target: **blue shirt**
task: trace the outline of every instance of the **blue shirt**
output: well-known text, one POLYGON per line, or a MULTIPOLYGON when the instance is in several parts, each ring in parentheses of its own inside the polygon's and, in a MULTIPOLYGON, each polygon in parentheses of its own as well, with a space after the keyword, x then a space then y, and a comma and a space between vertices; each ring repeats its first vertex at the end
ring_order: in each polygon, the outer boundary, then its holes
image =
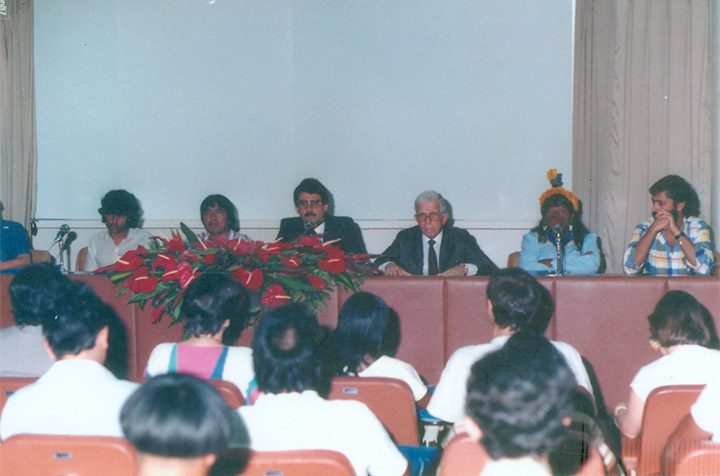
POLYGON ((4 262, 14 259, 23 254, 30 254, 29 248, 25 233, 24 227, 19 223, 7 220, 0 220, 0 261, 4 262))
MULTIPOLYGON (((590 275, 597 274, 600 264, 601 257, 597 237, 594 233, 588 233, 584 238, 582 248, 578 248, 572 239, 563 246, 563 274, 574 275, 590 275)), ((534 275, 546 275, 556 270, 557 264, 557 253, 555 245, 548 240, 541 243, 536 232, 524 234, 519 262, 519 267, 534 275), (539 261, 552 259, 552 267, 547 266, 539 261)))

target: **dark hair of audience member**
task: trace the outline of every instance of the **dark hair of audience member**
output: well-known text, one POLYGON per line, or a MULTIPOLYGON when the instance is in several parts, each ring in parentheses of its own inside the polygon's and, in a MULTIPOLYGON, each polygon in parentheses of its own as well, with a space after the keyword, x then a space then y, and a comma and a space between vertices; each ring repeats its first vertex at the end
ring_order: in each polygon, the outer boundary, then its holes
POLYGON ((346 373, 355 374, 361 369, 362 365, 370 365, 366 360, 366 354, 376 360, 384 355, 395 356, 400 340, 400 329, 398 315, 379 296, 366 292, 359 292, 352 295, 343 305, 339 313, 337 326, 330 336, 332 351, 332 368, 334 373, 346 373))
POLYGON ((126 216, 127 220, 127 226, 130 228, 137 228, 140 224, 142 216, 142 210, 139 202, 135 195, 125 190, 120 189, 107 192, 101 201, 101 206, 98 211, 102 217, 102 222, 106 223, 106 215, 126 216))
POLYGON ((10 296, 15 323, 19 326, 32 326, 41 325, 47 319, 54 318, 56 302, 58 298, 70 284, 69 279, 63 275, 57 267, 47 263, 40 263, 31 265, 19 271, 10 283, 8 291, 10 296))
POLYGON ((232 411, 214 387, 208 381, 186 374, 172 373, 155 377, 142 384, 126 401, 121 411, 120 420, 123 432, 126 438, 139 452, 168 457, 190 458, 219 453, 228 448, 232 437, 232 411))
POLYGON ((301 392, 307 390, 317 390, 323 393, 325 383, 321 377, 320 364, 317 351, 322 331, 315 316, 303 305, 293 303, 272 310, 256 325, 253 343, 253 361, 259 391, 266 393, 301 392))
POLYGON ((217 207, 223 209, 226 213, 229 228, 235 232, 239 231, 239 221, 236 208, 232 202, 226 197, 220 194, 213 194, 206 197, 202 202, 200 206, 200 211, 201 217, 210 207, 217 207))
MULTIPOLYGON (((507 268, 498 271, 491 276, 486 292, 487 298, 492 304, 495 324, 501 328, 509 328, 514 331, 528 327, 538 312, 543 301, 542 286, 527 272, 519 268, 507 268)), ((545 302, 545 306, 549 305, 545 302)))
POLYGON ((193 280, 184 292, 183 302, 181 311, 185 318, 185 329, 196 337, 203 335, 219 333, 226 319, 230 321, 231 326, 235 326, 243 330, 247 322, 246 294, 242 285, 225 275, 218 273, 205 273, 193 280))
POLYGON ((718 349, 718 338, 711 313, 695 297, 684 291, 675 290, 667 293, 659 300, 653 312, 648 318, 650 325, 651 337, 664 347, 693 344, 714 349, 718 349))
POLYGON ((43 324, 43 333, 57 359, 61 359, 64 355, 76 355, 84 350, 93 348, 98 334, 102 329, 109 326, 111 320, 115 316, 114 311, 95 294, 91 287, 84 283, 73 283, 69 290, 58 300, 54 317, 46 320, 43 324))
POLYGON ((662 192, 666 192, 667 197, 671 199, 676 204, 684 201, 683 216, 699 216, 700 210, 700 203, 698 195, 692 186, 683 178, 677 175, 667 175, 656 182, 650 187, 649 192, 652 195, 656 195, 662 192))
POLYGON ((511 336, 503 348, 484 357, 473 365, 468 383, 466 410, 468 415, 482 430, 481 442, 493 459, 547 455, 565 440, 567 430, 562 421, 572 410, 572 396, 576 383, 573 375, 563 357, 547 339, 533 330, 523 330, 511 336))
POLYGON ((300 193, 315 194, 319 194, 323 205, 328 204, 329 200, 329 191, 320 181, 314 178, 306 178, 300 182, 300 184, 294 189, 293 197, 295 206, 299 206, 299 197, 300 193))

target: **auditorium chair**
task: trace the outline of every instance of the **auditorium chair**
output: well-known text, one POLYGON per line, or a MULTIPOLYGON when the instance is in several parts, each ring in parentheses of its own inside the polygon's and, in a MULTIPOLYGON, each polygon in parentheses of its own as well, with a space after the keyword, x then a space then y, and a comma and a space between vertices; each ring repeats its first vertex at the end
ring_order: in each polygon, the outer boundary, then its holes
POLYGON ((49 252, 45 250, 31 250, 31 261, 33 264, 42 263, 51 263, 52 258, 49 252))
POLYGON ((0 416, 5 404, 8 399, 14 392, 23 387, 33 383, 37 380, 37 377, 0 377, 0 416))
POLYGON ((702 441, 695 440, 693 441, 677 441, 670 444, 667 451, 668 457, 663 460, 662 465, 662 474, 673 476, 715 476, 720 474, 720 442, 702 441))
POLYGON ((314 449, 316 450, 270 451, 251 451, 246 468, 238 475, 247 476, 354 476, 355 472, 350 462, 346 456, 336 451, 314 449))
POLYGON ((691 405, 696 401, 704 385, 675 385, 656 388, 648 395, 643 412, 641 432, 637 438, 632 439, 622 436, 622 462, 629 474, 636 474, 640 476, 656 474, 661 470, 661 455, 668 438, 683 418, 689 413, 691 405))
POLYGON ((135 452, 130 443, 121 438, 104 436, 74 436, 21 434, 10 437, 0 445, 0 476, 44 476, 69 475, 92 476, 131 476, 136 474, 135 452))
POLYGON ((75 270, 79 272, 84 272, 87 258, 88 251, 88 247, 82 247, 78 253, 77 258, 76 256, 75 270))
POLYGON ((230 408, 236 409, 245 404, 245 399, 242 393, 234 383, 225 380, 215 379, 209 379, 209 381, 218 391, 230 408))
MULTIPOLYGON (((466 433, 461 433, 453 438, 443 452, 437 474, 441 476, 476 476, 481 473, 485 463, 490 457, 483 446, 466 433)), ((596 448, 591 446, 589 457, 573 476, 596 476, 605 474, 605 469, 601 455, 596 448)))
POLYGON ((333 378, 328 399, 333 400, 341 399, 348 400, 357 400, 365 403, 383 424, 398 445, 415 446, 419 445, 419 435, 416 404, 411 389, 405 382, 396 379, 379 377, 359 377, 342 376, 333 378))

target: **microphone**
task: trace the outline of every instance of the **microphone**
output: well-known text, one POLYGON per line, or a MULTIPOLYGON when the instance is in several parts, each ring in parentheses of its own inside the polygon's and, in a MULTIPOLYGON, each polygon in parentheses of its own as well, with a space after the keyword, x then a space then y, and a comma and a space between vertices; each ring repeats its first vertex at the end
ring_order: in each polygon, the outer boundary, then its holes
POLYGON ((553 225, 552 230, 553 234, 559 237, 562 236, 564 229, 565 228, 558 224, 554 226, 553 225))
POLYGON ((312 237, 317 236, 317 235, 315 231, 314 223, 310 220, 308 220, 304 222, 304 232, 305 236, 312 237))
POLYGON ((62 224, 53 242, 53 244, 61 242, 64 236, 70 231, 70 227, 66 224, 62 224))
POLYGON ((73 231, 70 231, 67 235, 67 236, 63 245, 62 246, 61 250, 64 251, 69 249, 71 243, 76 239, 77 239, 77 233, 73 231))

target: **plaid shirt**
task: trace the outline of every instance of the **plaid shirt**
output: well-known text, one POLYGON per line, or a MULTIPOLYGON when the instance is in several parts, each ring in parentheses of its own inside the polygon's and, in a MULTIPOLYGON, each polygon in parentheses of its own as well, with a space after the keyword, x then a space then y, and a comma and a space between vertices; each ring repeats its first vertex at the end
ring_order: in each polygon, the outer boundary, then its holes
POLYGON ((692 266, 685 258, 683 251, 678 244, 671 249, 662 232, 657 234, 650 248, 645 263, 639 266, 635 266, 636 245, 649 228, 652 221, 640 222, 633 232, 632 237, 624 256, 624 273, 629 274, 662 275, 667 276, 692 275, 708 275, 714 263, 714 258, 711 241, 711 229, 705 221, 696 217, 685 217, 683 225, 683 231, 695 246, 696 265, 692 266))

